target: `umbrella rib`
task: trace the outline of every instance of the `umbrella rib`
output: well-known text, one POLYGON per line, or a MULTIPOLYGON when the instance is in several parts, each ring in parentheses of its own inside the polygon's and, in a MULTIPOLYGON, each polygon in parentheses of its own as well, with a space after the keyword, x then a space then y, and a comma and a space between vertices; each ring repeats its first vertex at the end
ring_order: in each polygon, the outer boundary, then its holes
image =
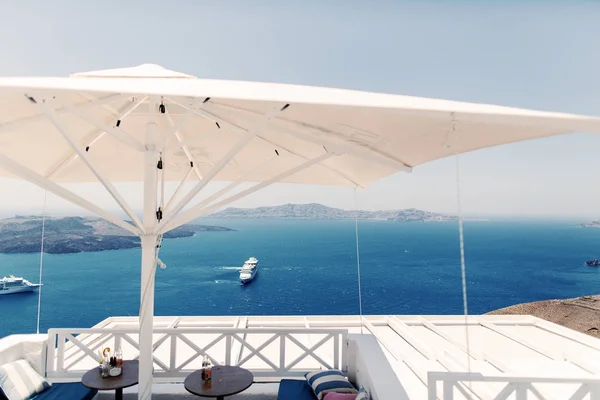
POLYGON ((172 126, 173 134, 176 138, 185 154, 190 162, 192 166, 193 171, 195 172, 199 179, 203 179, 203 175, 199 169, 198 165, 194 160, 192 155, 188 147, 184 143, 182 139, 179 130, 183 128, 184 123, 179 123, 184 119, 189 120, 189 117, 194 114, 192 110, 189 110, 185 117, 176 124, 174 122, 172 118, 168 112, 166 112, 167 121, 172 126))
POLYGON ((110 182, 104 178, 98 169, 97 169, 86 151, 81 147, 59 119, 55 112, 43 101, 41 105, 48 118, 65 139, 71 147, 79 156, 89 169, 110 194, 121 208, 131 219, 138 228, 142 231, 144 230, 141 221, 133 210, 110 182))
POLYGON ((248 144, 269 122, 273 118, 286 109, 290 105, 285 105, 282 107, 278 107, 263 115, 263 119, 252 129, 247 131, 240 141, 221 158, 217 164, 204 176, 203 180, 198 183, 175 207, 163 220, 159 225, 165 226, 171 222, 175 217, 208 183, 212 181, 215 176, 248 144))
POLYGON ((210 213, 217 209, 244 197, 270 185, 281 181, 286 178, 295 174, 311 166, 319 163, 338 154, 336 153, 327 152, 315 158, 308 160, 303 163, 269 179, 253 186, 236 194, 230 196, 210 206, 203 208, 200 206, 195 206, 170 221, 166 223, 160 223, 157 227, 157 233, 161 234, 202 216, 210 213))
POLYGON ((82 207, 94 213, 120 227, 138 236, 141 234, 141 230, 115 216, 102 208, 79 196, 60 185, 48 179, 4 155, 0 153, 0 166, 12 173, 64 199, 82 207))
MULTIPOLYGON (((15 121, 9 122, 4 124, 0 124, 0 134, 6 131, 10 131, 23 125, 43 120, 47 117, 42 113, 36 115, 19 119, 15 121)), ((73 106, 76 109, 83 110, 88 108, 95 107, 101 105, 110 103, 124 97, 124 95, 119 94, 116 94, 103 97, 73 106)), ((57 114, 61 115, 68 114, 70 111, 65 107, 56 110, 57 114)))
POLYGON ((125 144, 130 146, 141 152, 145 151, 145 146, 122 129, 118 127, 113 127, 109 125, 102 122, 96 120, 91 116, 75 108, 71 105, 65 106, 70 110, 72 114, 94 126, 101 129, 110 134, 125 144))
MULTIPOLYGON (((273 141, 266 138, 259 134, 257 134, 256 137, 261 140, 272 145, 277 147, 285 151, 306 161, 311 158, 304 156, 285 147, 273 141)), ((354 186, 363 187, 363 186, 354 181, 349 177, 332 167, 322 164, 322 167, 326 168, 349 182, 354 186)), ((233 124, 229 121, 219 116, 215 115, 208 111, 204 111, 208 114, 218 119, 228 125, 230 129, 235 130, 242 132, 246 132, 246 130, 233 124)))
MULTIPOLYGON (((262 140, 287 152, 304 160, 309 160, 309 157, 304 156, 289 149, 279 144, 260 135, 257 135, 257 139, 258 138, 262 140)), ((343 173, 335 168, 322 164, 322 167, 329 170, 340 177, 349 182, 354 186, 363 188, 364 186, 354 181, 343 173)))
MULTIPOLYGON (((71 150, 68 156, 62 159, 46 176, 47 178, 51 178, 64 169, 68 165, 79 157, 77 153, 71 150)), ((138 107, 148 97, 146 96, 132 104, 128 104, 117 111, 115 117, 119 120, 124 118, 138 107)), ((105 135, 106 131, 100 128, 98 128, 84 140, 84 147, 86 147, 86 151, 95 143, 105 135)))
MULTIPOLYGON (((274 160, 277 159, 278 155, 270 158, 262 164, 255 169, 248 172, 240 177, 235 181, 206 198, 197 204, 195 207, 203 207, 208 205, 236 187, 242 183, 250 176, 260 170, 264 168, 270 163, 274 160)), ((168 206, 165 208, 168 209, 168 206)))
MULTIPOLYGON (((186 113, 181 117, 177 123, 174 123, 167 110, 166 110, 165 114, 169 116, 168 120, 171 126, 171 130, 165 135, 165 139, 163 148, 163 152, 166 149, 168 144, 172 137, 177 135, 178 131, 183 127, 201 106, 202 102, 198 101, 190 107, 186 107, 178 103, 174 102, 168 98, 164 99, 186 109, 186 113)), ((199 174, 200 179, 202 178, 199 174)))
MULTIPOLYGON (((220 125, 243 134, 247 133, 247 130, 234 124, 231 122, 206 110, 200 110, 200 106, 195 109, 184 105, 169 98, 167 100, 184 108, 198 115, 213 121, 219 120, 220 125)), ((301 155, 283 146, 263 137, 259 133, 255 136, 263 141, 279 148, 291 154, 301 158, 304 160, 308 160, 309 158, 301 155)), ((327 169, 338 175, 355 186, 364 187, 351 179, 351 178, 334 168, 323 164, 322 166, 327 169)), ((178 140, 182 147, 183 149, 183 140, 178 140)), ((193 161, 191 157, 189 161, 193 161)))
POLYGON ((178 195, 183 186, 193 171, 193 170, 190 166, 190 168, 183 178, 180 182, 178 186, 171 196, 169 200, 165 206, 162 211, 165 212, 170 209, 171 205, 178 195))
MULTIPOLYGON (((289 135, 320 145, 324 145, 331 149, 350 155, 393 168, 393 169, 408 172, 412 172, 412 166, 402 161, 380 152, 371 148, 365 147, 350 146, 338 143, 322 138, 315 138, 310 135, 304 134, 290 128, 278 127, 278 130, 289 135)), ((254 112, 229 106, 224 104, 218 104, 214 103, 207 104, 207 107, 218 108, 225 108, 233 110, 237 112, 244 112, 248 114, 255 114, 254 112)), ((203 110, 216 118, 222 119, 222 117, 213 111, 203 110)), ((327 136, 329 134, 318 128, 312 128, 327 136)), ((280 121, 296 125, 298 124, 293 121, 282 120, 280 121)), ((240 117, 247 121, 249 118, 240 117)))

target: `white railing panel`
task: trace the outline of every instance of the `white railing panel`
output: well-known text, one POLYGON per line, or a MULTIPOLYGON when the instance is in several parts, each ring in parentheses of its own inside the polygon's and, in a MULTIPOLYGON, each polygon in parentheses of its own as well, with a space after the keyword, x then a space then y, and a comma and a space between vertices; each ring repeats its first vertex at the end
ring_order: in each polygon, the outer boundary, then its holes
POLYGON ((506 400, 537 400, 541 399, 600 400, 600 377, 583 376, 579 377, 562 377, 509 375, 505 374, 485 375, 480 373, 446 372, 430 371, 427 376, 428 400, 481 399, 506 400), (477 383, 485 383, 489 384, 485 393, 477 389, 477 383), (498 390, 493 393, 489 393, 490 386, 498 390))
MULTIPOLYGON (((154 329, 153 338, 154 376, 160 381, 179 380, 195 370, 200 369, 203 356, 207 355, 215 365, 238 365, 251 370, 256 377, 263 380, 275 380, 284 377, 299 377, 307 372, 324 368, 336 368, 347 371, 347 329, 307 328, 257 328, 185 327, 180 323, 154 329)), ((137 328, 133 327, 117 328, 63 329, 50 329, 48 335, 48 358, 46 362, 47 377, 57 381, 64 380, 73 380, 99 364, 99 352, 106 347, 114 349, 120 344, 126 359, 137 359, 139 355, 139 337, 137 328)))

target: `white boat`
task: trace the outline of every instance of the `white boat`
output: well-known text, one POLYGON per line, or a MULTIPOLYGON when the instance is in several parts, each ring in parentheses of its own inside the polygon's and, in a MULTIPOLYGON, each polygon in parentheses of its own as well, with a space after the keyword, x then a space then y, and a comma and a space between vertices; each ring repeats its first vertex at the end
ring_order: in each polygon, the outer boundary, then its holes
POLYGON ((255 277, 258 271, 258 260, 254 257, 250 257, 243 265, 240 271, 240 281, 244 284, 252 281, 255 277))
POLYGON ((0 281, 0 295, 11 294, 36 291, 35 290, 39 287, 43 284, 36 284, 32 283, 25 279, 21 277, 16 277, 12 275, 8 277, 3 277, 0 281))

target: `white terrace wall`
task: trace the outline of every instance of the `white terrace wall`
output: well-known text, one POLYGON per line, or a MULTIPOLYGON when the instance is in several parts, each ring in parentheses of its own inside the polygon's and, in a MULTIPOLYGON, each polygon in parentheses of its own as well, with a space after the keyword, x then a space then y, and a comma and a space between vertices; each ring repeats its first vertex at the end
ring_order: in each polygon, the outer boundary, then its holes
POLYGON ((354 382, 359 386, 364 386, 370 394, 371 399, 376 400, 409 400, 408 395, 381 348, 376 337, 370 334, 348 334, 348 377, 350 381, 354 382))

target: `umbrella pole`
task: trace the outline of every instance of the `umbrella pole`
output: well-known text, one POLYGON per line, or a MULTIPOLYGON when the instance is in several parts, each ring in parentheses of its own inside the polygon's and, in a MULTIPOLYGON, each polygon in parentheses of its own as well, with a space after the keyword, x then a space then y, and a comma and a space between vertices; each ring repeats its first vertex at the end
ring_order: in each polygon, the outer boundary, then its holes
POLYGON ((141 300, 139 320, 140 321, 139 330, 139 381, 138 400, 145 400, 151 398, 153 374, 153 328, 154 306, 154 288, 156 263, 155 252, 157 235, 147 235, 141 237, 142 249, 141 282, 141 300))
POLYGON ((150 399, 152 394, 153 368, 153 328, 154 306, 154 290, 156 263, 156 249, 158 236, 154 233, 158 223, 157 206, 158 175, 157 170, 158 153, 156 149, 157 131, 156 119, 157 99, 153 96, 149 102, 149 117, 146 136, 146 148, 144 158, 144 196, 143 219, 144 233, 141 237, 142 258, 141 265, 141 298, 139 316, 139 373, 138 400, 145 400, 150 399))

